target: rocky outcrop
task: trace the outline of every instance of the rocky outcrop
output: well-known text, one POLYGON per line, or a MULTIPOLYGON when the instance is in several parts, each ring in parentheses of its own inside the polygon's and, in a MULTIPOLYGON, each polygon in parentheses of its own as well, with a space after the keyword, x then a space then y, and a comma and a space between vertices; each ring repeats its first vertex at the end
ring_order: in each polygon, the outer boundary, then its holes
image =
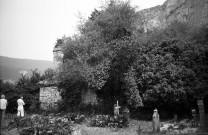
POLYGON ((146 9, 139 11, 139 12, 141 16, 139 19, 141 25, 139 27, 144 29, 144 31, 153 30, 151 29, 158 28, 163 28, 165 27, 172 22, 177 21, 183 22, 193 27, 197 27, 203 25, 208 24, 208 0, 168 0, 162 5, 158 6, 147 9, 146 9))

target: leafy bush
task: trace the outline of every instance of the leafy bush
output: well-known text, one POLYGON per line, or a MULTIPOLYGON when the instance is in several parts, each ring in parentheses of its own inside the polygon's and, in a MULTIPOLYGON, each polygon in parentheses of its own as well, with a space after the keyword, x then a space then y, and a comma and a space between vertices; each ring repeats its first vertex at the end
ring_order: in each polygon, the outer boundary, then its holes
POLYGON ((66 135, 71 133, 71 123, 70 119, 69 119, 65 117, 48 116, 34 115, 36 116, 32 117, 34 124, 34 128, 38 133, 43 135, 48 134, 49 134, 66 135))
POLYGON ((104 127, 107 125, 107 121, 110 119, 108 115, 97 115, 93 118, 92 119, 90 123, 91 126, 104 127))
POLYGON ((129 123, 128 124, 128 119, 122 115, 117 116, 119 117, 114 117, 107 115, 97 115, 93 118, 92 119, 90 123, 91 126, 102 127, 116 127, 120 128, 127 127, 129 123))
POLYGON ((48 115, 50 116, 36 115, 31 115, 33 116, 22 117, 24 118, 19 117, 13 118, 15 119, 11 121, 8 126, 8 129, 19 128, 20 130, 20 135, 27 135, 34 134, 35 132, 39 134, 40 135, 55 135, 53 134, 60 135, 67 135, 71 133, 71 120, 66 117, 59 117, 48 115))
POLYGON ((18 128, 31 127, 33 124, 33 122, 30 117, 26 116, 27 117, 16 117, 11 121, 10 121, 8 125, 8 129, 18 128))
POLYGON ((186 127, 190 127, 191 125, 191 121, 187 119, 183 120, 178 123, 179 129, 185 129, 186 127))
POLYGON ((70 119, 72 121, 77 124, 80 124, 85 121, 85 116, 81 114, 69 114, 65 116, 70 119))
POLYGON ((33 128, 29 127, 27 128, 25 128, 20 131, 20 135, 34 135, 35 131, 33 128))

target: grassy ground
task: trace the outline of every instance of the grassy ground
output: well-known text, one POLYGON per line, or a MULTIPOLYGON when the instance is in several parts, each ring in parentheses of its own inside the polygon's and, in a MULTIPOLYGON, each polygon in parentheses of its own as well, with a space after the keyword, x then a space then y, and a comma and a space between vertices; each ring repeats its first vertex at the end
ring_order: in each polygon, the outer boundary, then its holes
POLYGON ((146 131, 146 134, 152 130, 151 123, 152 122, 142 121, 132 120, 131 122, 131 126, 127 128, 115 129, 117 128, 105 128, 93 127, 89 127, 84 124, 83 125, 79 125, 78 128, 78 129, 82 130, 83 135, 137 135, 137 132, 136 132, 140 124, 142 131, 143 129, 143 133, 144 135, 146 131))
MULTIPOLYGON (((130 125, 129 127, 125 128, 120 128, 122 129, 116 128, 111 128, 105 127, 107 128, 94 127, 90 127, 88 123, 90 122, 88 121, 85 122, 85 123, 77 125, 75 125, 75 131, 74 135, 137 135, 137 132, 139 125, 142 130, 142 131, 141 135, 147 135, 151 134, 152 128, 152 122, 150 121, 145 121, 131 120, 130 125)), ((19 135, 18 129, 14 129, 10 131, 9 131, 5 128, 1 131, 1 135, 19 135)), ((7 126, 9 122, 12 118, 14 116, 10 116, 5 119, 4 126, 7 126)), ((191 130, 193 131, 197 129, 186 129, 185 133, 186 132, 187 133, 191 130)), ((168 123, 166 122, 161 122, 161 124, 168 123)))

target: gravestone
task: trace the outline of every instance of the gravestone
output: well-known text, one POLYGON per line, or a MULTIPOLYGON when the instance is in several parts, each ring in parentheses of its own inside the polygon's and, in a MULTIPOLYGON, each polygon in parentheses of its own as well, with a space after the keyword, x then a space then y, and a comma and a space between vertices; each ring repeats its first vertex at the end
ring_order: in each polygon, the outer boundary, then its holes
POLYGON ((140 135, 142 130, 140 124, 139 126, 136 132, 137 132, 137 135, 140 135))
POLYGON ((174 122, 176 123, 178 118, 177 114, 174 114, 174 122))
POLYGON ((205 124, 207 128, 208 126, 208 114, 205 114, 205 124))
POLYGON ((198 126, 197 119, 197 114, 195 109, 192 109, 192 127, 197 127, 198 126))
POLYGON ((123 114, 127 121, 128 124, 130 120, 130 115, 129 110, 126 106, 123 111, 123 114))
POLYGON ((153 115, 153 119, 152 124, 153 128, 153 132, 159 132, 160 130, 160 123, 158 111, 159 110, 155 109, 153 115))
POLYGON ((207 128, 208 126, 208 114, 205 114, 205 124, 207 128))
POLYGON ((199 109, 200 123, 200 127, 205 127, 205 114, 204 107, 203 100, 198 100, 197 104, 198 104, 199 109))
POLYGON ((120 107, 117 100, 117 104, 116 105, 115 103, 114 106, 114 116, 118 116, 119 115, 119 111, 120 107))

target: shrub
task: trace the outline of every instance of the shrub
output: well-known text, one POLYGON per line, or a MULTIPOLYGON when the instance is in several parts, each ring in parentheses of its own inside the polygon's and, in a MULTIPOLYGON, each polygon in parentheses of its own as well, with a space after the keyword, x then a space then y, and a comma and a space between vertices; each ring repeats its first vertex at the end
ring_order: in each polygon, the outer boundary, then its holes
POLYGON ((93 118, 92 119, 90 123, 91 126, 102 127, 116 127, 120 128, 127 127, 129 123, 128 119, 122 115, 117 116, 119 117, 114 117, 107 115, 97 115, 93 118))
POLYGON ((30 128, 25 128, 20 131, 20 135, 34 135, 35 131, 33 128, 29 127, 30 128))
POLYGON ((50 116, 36 115, 31 115, 33 116, 22 117, 24 118, 18 117, 14 118, 9 124, 7 129, 20 128, 20 135, 28 135, 32 134, 37 133, 40 135, 47 135, 51 134, 62 135, 67 135, 71 133, 71 120, 66 117, 59 117, 48 115, 50 116))
POLYGON ((31 127, 33 125, 33 121, 29 118, 31 117, 25 116, 27 117, 16 117, 11 121, 10 121, 8 125, 8 129, 18 128, 31 127))

